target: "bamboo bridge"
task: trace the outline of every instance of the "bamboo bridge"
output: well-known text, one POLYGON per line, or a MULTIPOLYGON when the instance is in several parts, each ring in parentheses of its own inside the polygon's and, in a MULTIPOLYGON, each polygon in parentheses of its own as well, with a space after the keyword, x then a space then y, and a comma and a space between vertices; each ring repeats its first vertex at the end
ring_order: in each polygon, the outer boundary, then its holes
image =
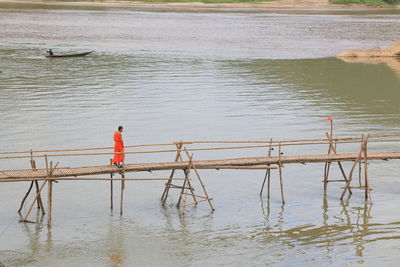
POLYGON ((279 174, 280 191, 282 203, 284 204, 283 167, 287 164, 325 163, 323 175, 324 195, 326 195, 328 182, 343 182, 344 186, 340 198, 343 199, 347 192, 350 196, 353 189, 360 189, 364 191, 366 200, 370 198, 370 190, 368 175, 368 162, 372 160, 385 160, 400 159, 400 151, 367 152, 368 143, 381 143, 400 144, 399 135, 363 135, 359 137, 333 138, 333 126, 332 121, 330 132, 325 134, 327 138, 319 139, 250 141, 207 141, 175 142, 163 144, 150 144, 125 146, 125 155, 134 154, 148 154, 175 153, 175 160, 162 162, 126 163, 121 168, 110 163, 106 165, 73 167, 58 167, 59 163, 48 160, 51 159, 65 157, 110 156, 115 152, 96 152, 100 150, 111 150, 113 147, 107 147, 49 150, 35 150, 7 152, 0 152, 0 160, 14 160, 29 159, 31 169, 0 170, 0 182, 30 182, 30 186, 22 200, 18 213, 21 211, 34 186, 36 191, 27 212, 20 221, 25 222, 32 222, 27 219, 36 203, 44 215, 45 210, 42 198, 42 191, 47 183, 47 211, 48 225, 51 225, 52 203, 52 185, 62 180, 84 181, 110 181, 110 198, 111 210, 114 205, 114 182, 120 182, 120 215, 123 211, 123 196, 126 181, 154 181, 161 180, 166 181, 160 201, 165 204, 171 189, 180 189, 177 206, 182 208, 202 202, 207 202, 213 211, 212 199, 208 194, 204 183, 198 170, 205 169, 221 170, 225 169, 266 170, 260 192, 260 196, 267 186, 267 197, 270 199, 271 170, 277 169, 279 174), (221 159, 193 160, 193 153, 197 151, 242 150, 245 149, 263 149, 265 156, 221 159), (327 153, 319 154, 289 155, 283 155, 282 148, 290 146, 317 146, 327 146, 327 153), (126 178, 127 173, 165 171, 171 171, 170 176, 163 178, 126 178), (337 153, 337 144, 360 144, 359 150, 353 153, 337 153), (332 164, 337 164, 343 179, 335 180, 330 180, 329 175, 332 164), (137 151, 128 151, 133 148, 161 147, 164 146, 173 146, 169 149, 137 151), (36 168, 36 162, 37 158, 44 159, 46 168, 36 168), (359 175, 358 184, 354 185, 353 174, 358 164, 359 175), (341 162, 352 162, 352 166, 347 173, 341 162), (184 177, 175 177, 176 171, 183 171, 184 177), (194 183, 199 185, 200 189, 195 194, 194 183), (212 144, 224 144, 224 146, 210 146, 212 144), (205 145, 208 147, 191 147, 196 145, 205 145), (181 181, 181 185, 175 185, 176 181, 181 181), (104 176, 108 177, 93 177, 93 175, 104 176), (234 146, 225 146, 228 144, 237 144, 234 146), (189 203, 188 198, 193 199, 189 203))

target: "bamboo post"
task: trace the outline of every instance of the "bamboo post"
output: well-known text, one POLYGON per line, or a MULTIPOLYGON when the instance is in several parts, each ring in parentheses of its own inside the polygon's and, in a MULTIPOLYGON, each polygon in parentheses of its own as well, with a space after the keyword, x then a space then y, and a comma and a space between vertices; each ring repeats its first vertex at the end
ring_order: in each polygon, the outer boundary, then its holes
POLYGON ((284 198, 283 183, 282 166, 281 157, 281 143, 279 143, 279 169, 280 183, 281 195, 282 203, 284 206, 285 202, 284 198))
POLYGON ((120 208, 120 214, 122 217, 123 211, 123 199, 125 184, 125 180, 124 182, 125 176, 125 167, 126 166, 122 165, 121 182, 121 191, 120 208))
MULTIPOLYGON (((45 214, 44 207, 41 197, 40 193, 39 196, 37 199, 37 204, 38 208, 42 210, 42 215, 44 215, 45 214)), ((30 161, 32 170, 35 171, 37 170, 36 166, 36 162, 33 158, 33 151, 32 148, 30 153, 31 155, 31 159, 30 161)), ((39 187, 38 183, 36 180, 35 183, 36 191, 38 191, 39 187)))
MULTIPOLYGON (((329 176, 331 162, 327 162, 325 163, 324 172, 324 197, 326 197, 328 183, 330 181, 328 180, 329 176)), ((330 134, 326 133, 326 135, 329 140, 328 139, 329 144, 328 151, 327 155, 331 154, 332 151, 334 147, 332 137, 333 139, 333 124, 332 120, 330 120, 331 124, 331 127, 330 134)))
POLYGON ((37 198, 40 194, 40 193, 44 187, 48 180, 47 180, 45 181, 44 181, 36 195, 35 198, 30 207, 28 210, 28 211, 24 218, 19 221, 21 222, 27 222, 27 218, 30 214, 35 203, 37 198))
POLYGON ((34 183, 34 181, 31 181, 30 187, 29 188, 27 192, 23 198, 21 202, 20 206, 18 210, 18 213, 21 213, 21 211, 26 200, 28 196, 29 195, 34 183))
MULTIPOLYGON (((348 180, 345 172, 341 162, 340 161, 336 162, 338 163, 340 170, 344 179, 344 180, 342 181, 347 182, 347 179, 348 180)), ((328 152, 328 154, 330 154, 329 152, 330 150, 333 154, 337 154, 337 149, 336 151, 337 144, 336 140, 334 143, 332 143, 332 147, 330 144, 330 149, 328 152)), ((328 170, 326 169, 327 165, 325 163, 325 171, 326 183, 327 183, 331 182, 326 178, 328 178, 329 168, 328 170)), ((328 139, 332 139, 329 142, 333 141, 333 137, 330 137, 328 133, 325 133, 328 139)), ((349 192, 349 194, 352 194, 352 192, 351 188, 348 188, 349 192)), ((326 191, 324 196, 325 198, 326 196, 326 191)), ((324 181, 325 183, 325 178, 324 181)), ((341 181, 343 180, 338 180, 341 181)), ((325 187, 324 188, 325 190, 325 187)))
MULTIPOLYGON (((48 211, 47 222, 49 227, 51 224, 51 220, 52 198, 52 181, 50 180, 48 180, 48 211)), ((49 167, 47 155, 45 155, 45 159, 46 167, 47 178, 50 178, 51 174, 50 175, 52 168, 52 160, 50 163, 50 169, 49 171, 49 167)))
MULTIPOLYGON (((267 169, 265 175, 261 188, 260 192, 260 196, 262 195, 264 188, 265 183, 268 178, 268 192, 267 196, 269 199, 270 183, 270 169, 267 169)), ((268 151, 268 157, 271 157, 272 143, 272 137, 270 140, 270 143, 268 151)), ((267 164, 267 166, 270 166, 270 164, 267 164)))
POLYGON ((368 177, 368 165, 367 158, 368 160, 367 153, 367 144, 369 136, 370 135, 368 135, 365 141, 364 150, 364 167, 365 189, 365 198, 367 201, 370 193, 370 191, 368 177))
MULTIPOLYGON (((331 154, 332 151, 334 147, 333 144, 333 120, 331 116, 330 117, 329 115, 328 120, 330 123, 330 130, 329 135, 327 132, 326 134, 329 144, 328 151, 327 155, 331 154)), ((329 180, 328 180, 330 169, 331 162, 327 162, 325 163, 324 172, 324 197, 326 197, 327 188, 329 180)))
MULTIPOLYGON (((196 176, 197 177, 205 195, 205 199, 202 201, 207 200, 213 212, 215 209, 212 204, 211 201, 213 199, 209 198, 209 197, 204 184, 192 160, 191 166, 195 172, 196 176)), ((185 147, 185 152, 189 158, 189 154, 185 147)), ((190 156, 193 157, 193 156, 194 155, 190 156)))
MULTIPOLYGON (((111 178, 110 183, 110 207, 112 211, 113 209, 113 172, 110 172, 110 180, 111 178)), ((110 167, 112 167, 112 159, 110 159, 110 167)))
MULTIPOLYGON (((165 186, 161 199, 162 204, 164 205, 168 197, 169 190, 171 186, 173 177, 175 172, 175 169, 173 169, 170 174, 169 179, 165 185, 165 186)), ((182 141, 181 140, 179 144, 176 144, 177 151, 176 153, 175 162, 179 161, 179 159, 183 159, 181 157, 181 149, 183 145, 182 141)))
MULTIPOLYGON (((37 199, 38 207, 39 208, 40 208, 42 212, 42 216, 43 215, 45 214, 45 211, 43 203, 41 196, 41 195, 40 193, 37 199)), ((38 181, 34 181, 36 189, 36 193, 37 191, 38 193, 39 187, 38 181)))
MULTIPOLYGON (((190 190, 192 198, 193 198, 195 205, 199 204, 198 203, 198 202, 194 193, 194 190, 191 184, 190 179, 187 180, 189 190, 190 190)), ((190 177, 190 169, 191 169, 193 164, 192 161, 193 155, 189 157, 189 166, 188 170, 189 172, 188 177, 190 177)), ((186 190, 187 192, 187 189, 186 190)))
MULTIPOLYGON (((29 195, 34 183, 35 183, 36 187, 36 191, 37 193, 39 189, 38 182, 36 181, 31 181, 31 184, 26 194, 21 202, 20 207, 18 211, 18 213, 20 213, 26 200, 29 195)), ((45 214, 43 205, 40 194, 39 193, 39 197, 35 199, 37 199, 37 207, 42 210, 42 214, 45 214)), ((36 164, 34 159, 33 161, 33 154, 32 149, 30 152, 31 158, 30 162, 32 170, 35 171, 36 171, 36 164)))
POLYGON ((356 166, 359 162, 363 154, 367 139, 368 139, 369 135, 367 137, 365 141, 364 139, 364 135, 362 135, 361 142, 361 148, 358 155, 357 156, 351 169, 349 174, 348 179, 346 182, 346 185, 341 195, 340 199, 342 200, 347 190, 350 192, 353 173, 356 166))
POLYGON ((47 178, 49 179, 48 182, 48 213, 47 220, 49 228, 51 226, 52 214, 52 194, 53 178, 53 174, 59 163, 59 162, 56 163, 54 167, 53 168, 53 163, 54 162, 50 161, 50 169, 49 167, 47 155, 45 155, 46 165, 47 178))
POLYGON ((49 180, 48 183, 48 214, 47 219, 48 217, 47 223, 48 221, 48 226, 52 225, 51 224, 52 214, 52 180, 49 180))
POLYGON ((185 189, 187 185, 186 185, 189 178, 188 175, 188 171, 186 170, 184 170, 185 177, 181 190, 180 196, 179 198, 176 206, 179 207, 181 202, 184 199, 182 199, 184 195, 184 189, 185 189))
MULTIPOLYGON (((268 180, 267 187, 268 188, 267 195, 268 200, 270 197, 270 192, 271 178, 270 180, 271 176, 271 172, 269 169, 268 173, 268 177, 267 178, 268 180)), ((272 153, 272 137, 270 140, 270 145, 268 153, 268 157, 271 157, 272 153)), ((269 166, 268 164, 267 166, 269 166)))

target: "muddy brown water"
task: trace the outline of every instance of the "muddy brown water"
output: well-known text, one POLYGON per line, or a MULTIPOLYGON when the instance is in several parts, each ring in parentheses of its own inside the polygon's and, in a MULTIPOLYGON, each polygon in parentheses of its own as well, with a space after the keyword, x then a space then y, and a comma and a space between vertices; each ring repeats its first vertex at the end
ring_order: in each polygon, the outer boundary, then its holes
MULTIPOLYGON (((322 138, 329 126, 325 117, 333 116, 337 136, 357 136, 364 132, 375 134, 394 134, 400 131, 400 78, 392 64, 347 63, 333 57, 341 51, 389 45, 399 37, 400 19, 398 10, 292 10, 212 9, 126 7, 70 7, 55 5, 30 5, 0 4, 0 151, 107 146, 112 146, 112 134, 118 125, 125 125, 124 138, 127 144, 156 143, 184 140, 250 140, 322 138), (50 47, 57 53, 97 51, 84 58, 49 60, 43 56, 50 47)), ((105 182, 60 182, 54 186, 53 225, 48 230, 45 218, 35 212, 30 217, 35 224, 18 224, 17 209, 29 183, 0 184, 0 261, 7 266, 153 266, 220 266, 312 266, 331 265, 396 266, 400 260, 399 162, 373 162, 369 165, 373 203, 365 202, 361 192, 356 192, 349 201, 339 202, 340 184, 329 184, 327 200, 323 200, 322 183, 323 164, 287 165, 284 169, 286 205, 280 203, 277 173, 273 172, 271 201, 258 197, 264 171, 200 171, 217 211, 211 214, 206 203, 182 213, 174 208, 179 193, 174 191, 164 209, 159 202, 164 182, 127 183, 124 215, 109 210, 109 184, 105 182)), ((196 152, 195 159, 235 157, 266 154, 260 150, 196 152)), ((109 156, 79 158, 59 158, 61 166, 78 166, 82 164, 107 164, 109 156)), ((28 160, 1 160, 0 169, 29 168, 28 160)), ((327 147, 300 148, 292 147, 284 150, 285 155, 309 152, 326 153, 327 147)), ((127 161, 173 160, 173 153, 159 156, 127 156, 127 161)), ((399 145, 371 144, 370 151, 399 150, 399 145)), ((339 151, 354 152, 358 146, 338 146, 339 151)), ((142 174, 162 177, 170 173, 142 174)))

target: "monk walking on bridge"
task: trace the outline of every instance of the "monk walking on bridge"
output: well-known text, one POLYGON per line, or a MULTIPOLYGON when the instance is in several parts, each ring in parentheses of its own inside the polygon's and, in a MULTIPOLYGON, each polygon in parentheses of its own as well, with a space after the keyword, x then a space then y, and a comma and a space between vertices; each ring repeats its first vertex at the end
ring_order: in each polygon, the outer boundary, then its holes
MULTIPOLYGON (((117 131, 114 134, 114 139, 115 143, 114 148, 114 152, 124 152, 124 145, 122 137, 123 126, 119 126, 117 131)), ((118 167, 122 167, 123 161, 124 163, 125 154, 123 153, 115 153, 112 162, 118 167)))

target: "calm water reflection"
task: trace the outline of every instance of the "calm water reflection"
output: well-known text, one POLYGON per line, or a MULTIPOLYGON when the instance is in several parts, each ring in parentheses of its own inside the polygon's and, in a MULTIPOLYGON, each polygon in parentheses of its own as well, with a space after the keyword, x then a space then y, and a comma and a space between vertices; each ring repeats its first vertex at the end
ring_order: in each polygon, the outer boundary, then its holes
MULTIPOLYGON (((114 128, 121 123, 125 126, 124 138, 127 144, 166 142, 182 140, 322 138, 327 128, 326 116, 333 115, 339 135, 398 133, 400 129, 400 79, 397 62, 345 62, 332 57, 343 50, 388 45, 399 37, 399 10, 347 11, 282 11, 162 9, 140 8, 74 8, 44 5, 35 6, 0 4, 0 151, 34 149, 109 146, 114 128), (96 49, 96 53, 80 59, 46 60, 43 55, 48 48, 64 53, 96 49)), ((9 266, 130 266, 134 265, 193 266, 213 265, 338 266, 361 264, 368 266, 399 264, 400 228, 398 194, 398 162, 371 163, 369 169, 373 189, 373 204, 363 202, 363 194, 355 193, 350 201, 339 202, 340 185, 330 185, 327 202, 322 200, 322 165, 286 166, 284 170, 287 205, 280 206, 277 176, 273 172, 272 197, 269 203, 257 196, 264 174, 260 171, 201 171, 217 211, 211 214, 205 204, 181 214, 174 207, 175 193, 165 209, 160 206, 158 199, 163 189, 163 183, 128 183, 124 217, 108 211, 108 184, 61 182, 55 185, 53 227, 48 230, 45 218, 37 214, 31 215, 36 224, 19 224, 16 209, 26 189, 20 184, 1 184, 0 189, 0 261, 9 266)), ((222 151, 212 155, 207 152, 196 153, 195 158, 264 155, 264 150, 246 152, 222 151)), ((30 167, 27 161, 0 161, 0 169, 30 167)), ((80 165, 82 159, 60 158, 61 166, 80 165)), ((91 157, 83 160, 90 164, 108 163, 108 157, 91 157)), ((371 144, 371 150, 399 150, 400 147, 371 144)), ((155 160, 149 156, 143 157, 128 155, 127 162, 155 160)), ((285 148, 285 154, 297 153, 300 148, 285 148)), ((324 147, 312 149, 314 153, 326 153, 324 147)), ((174 155, 166 154, 157 159, 171 160, 174 155)), ((338 147, 339 151, 353 151, 354 147, 338 147)))

